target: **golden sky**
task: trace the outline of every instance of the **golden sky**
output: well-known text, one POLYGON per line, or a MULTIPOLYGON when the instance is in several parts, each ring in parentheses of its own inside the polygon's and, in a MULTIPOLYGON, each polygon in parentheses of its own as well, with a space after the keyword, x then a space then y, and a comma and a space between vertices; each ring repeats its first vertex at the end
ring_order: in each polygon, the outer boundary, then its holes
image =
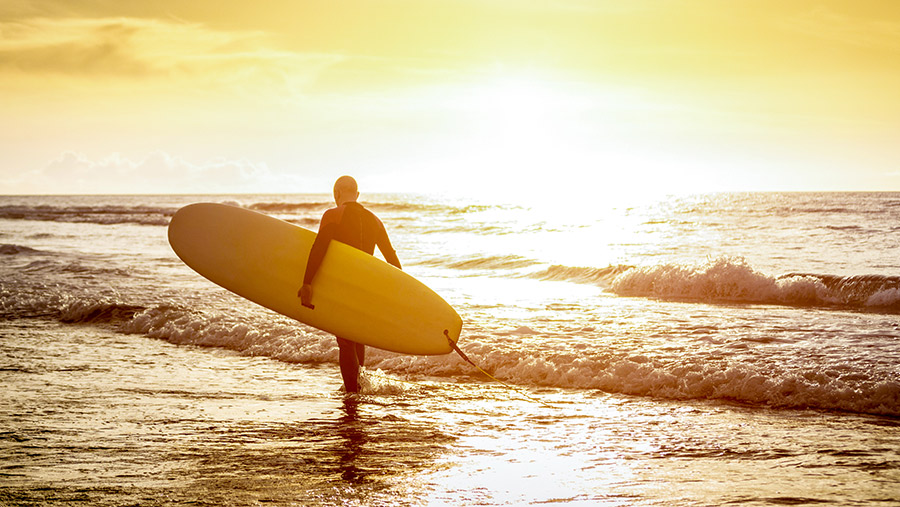
POLYGON ((865 0, 257 0, 253 2, 189 1, 3 0, 0 9, 0 193, 328 192, 335 176, 356 174, 364 191, 546 193, 562 196, 588 191, 608 194, 726 190, 900 190, 900 2, 865 0))

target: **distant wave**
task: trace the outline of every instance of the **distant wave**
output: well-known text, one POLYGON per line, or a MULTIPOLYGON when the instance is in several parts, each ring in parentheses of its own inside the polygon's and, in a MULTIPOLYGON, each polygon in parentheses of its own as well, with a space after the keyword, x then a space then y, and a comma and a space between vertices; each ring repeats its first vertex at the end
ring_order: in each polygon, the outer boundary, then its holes
POLYGON ((0 255, 12 258, 22 258, 26 263, 15 268, 25 273, 61 273, 78 275, 80 278, 97 276, 112 275, 123 277, 130 277, 132 273, 125 269, 112 267, 109 263, 105 263, 101 261, 96 261, 91 265, 64 257, 60 257, 51 251, 40 250, 25 246, 12 244, 0 244, 0 255))
POLYGON ((474 205, 464 206, 456 206, 430 202, 411 202, 398 200, 396 201, 361 201, 362 204, 376 212, 416 212, 435 213, 458 214, 466 214, 484 210, 487 207, 474 205))
MULTIPOLYGON (((98 205, 94 206, 59 206, 40 205, 36 206, 0 206, 0 219, 46 221, 73 223, 91 223, 103 225, 132 224, 160 226, 167 226, 179 207, 98 205)), ((226 204, 242 207, 268 214, 302 214, 327 208, 329 204, 324 202, 310 203, 290 203, 264 202, 245 205, 235 201, 227 201, 226 204)))
POLYGON ((145 225, 167 225, 177 209, 147 206, 118 206, 112 205, 90 206, 51 206, 47 205, 31 206, 17 206, 0 206, 0 219, 46 221, 74 223, 92 223, 108 225, 131 223, 145 225))
POLYGON ((446 257, 430 258, 416 264, 421 265, 446 268, 464 271, 477 271, 496 272, 488 275, 521 277, 547 281, 561 281, 606 286, 618 275, 634 267, 629 265, 616 265, 603 268, 554 265, 534 271, 535 267, 546 265, 538 260, 516 255, 473 255, 464 258, 446 257))
POLYGON ((244 206, 248 209, 269 214, 286 214, 307 213, 313 211, 321 211, 334 206, 334 203, 322 201, 318 202, 264 202, 254 203, 244 206))
POLYGON ((617 276, 610 285, 610 290, 617 295, 697 301, 715 303, 740 303, 771 304, 806 307, 834 307, 900 313, 900 277, 876 275, 840 276, 800 273, 791 273, 776 277, 755 271, 744 259, 727 257, 713 260, 701 265, 666 264, 632 268, 617 276))
MULTIPOLYGON (((0 206, 0 219, 66 222, 67 223, 94 223, 104 225, 126 224, 130 223, 144 225, 167 226, 178 207, 165 207, 145 205, 126 206, 118 205, 42 205, 33 206, 19 205, 10 205, 0 206)), ((254 202, 240 202, 232 199, 220 202, 272 215, 297 215, 288 219, 289 221, 306 223, 313 219, 317 223, 321 213, 335 204, 330 201, 298 202, 264 201, 254 202)), ((481 210, 480 206, 464 206, 460 207, 429 203, 385 202, 366 202, 365 205, 377 212, 463 214, 481 210)))
POLYGON ((579 267, 575 267, 560 265, 553 265, 546 269, 529 275, 529 277, 549 281, 563 281, 587 284, 607 285, 619 275, 633 268, 632 266, 622 265, 609 266, 605 268, 579 267))
POLYGON ((0 244, 0 255, 18 255, 22 254, 27 255, 33 254, 40 253, 40 251, 29 247, 11 244, 0 244))
POLYGON ((61 262, 50 260, 38 260, 32 262, 21 268, 24 272, 33 273, 61 273, 77 275, 80 278, 87 278, 100 277, 108 275, 112 275, 120 277, 127 277, 131 276, 131 272, 122 268, 116 268, 105 266, 88 265, 78 262, 61 262))
POLYGON ((861 226, 855 225, 839 226, 833 225, 824 226, 826 229, 838 231, 862 231, 863 229, 861 226))
POLYGON ((537 261, 516 255, 490 256, 473 255, 462 259, 450 257, 443 257, 428 259, 417 263, 420 265, 442 267, 459 270, 510 270, 523 268, 535 265, 537 261))
MULTIPOLYGON (((454 214, 466 214, 489 209, 489 206, 479 206, 475 205, 459 206, 446 205, 432 202, 410 202, 401 200, 393 201, 370 201, 360 200, 363 205, 377 212, 442 212, 454 214)), ((235 202, 232 204, 239 205, 254 210, 267 213, 280 213, 284 214, 299 213, 306 213, 312 211, 322 211, 335 206, 334 201, 294 202, 274 201, 276 202, 260 202, 245 204, 235 202)))

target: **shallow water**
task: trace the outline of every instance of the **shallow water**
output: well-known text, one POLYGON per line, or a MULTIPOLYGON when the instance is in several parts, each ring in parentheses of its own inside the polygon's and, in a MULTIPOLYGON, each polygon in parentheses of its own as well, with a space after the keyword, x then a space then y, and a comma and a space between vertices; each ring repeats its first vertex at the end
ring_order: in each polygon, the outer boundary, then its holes
MULTIPOLYGON (((282 318, 213 286, 182 265, 165 243, 165 218, 192 196, 7 198, 0 205, 0 383, 0 503, 12 505, 323 505, 494 505, 556 503, 578 505, 889 504, 900 497, 900 323, 892 300, 897 269, 891 225, 882 214, 867 211, 900 199, 891 195, 763 195, 697 199, 615 211, 635 228, 598 240, 597 230, 610 228, 608 215, 569 225, 535 208, 462 205, 385 197, 373 205, 385 221, 406 268, 441 293, 464 317, 463 350, 480 365, 519 391, 489 381, 456 356, 414 357, 369 350, 363 395, 341 394, 334 338, 282 318), (807 238, 839 226, 827 247, 807 238), (511 256, 500 252, 502 245, 532 245, 511 256), (573 261, 590 249, 599 252, 595 263, 573 261), (567 252, 563 246, 580 242, 582 252, 567 252)), ((312 224, 327 204, 324 196, 226 196, 297 222, 312 224)))
POLYGON ((86 501, 93 505, 143 504, 248 505, 262 502, 275 504, 378 505, 486 505, 554 502, 616 505, 837 502, 851 504, 895 499, 900 477, 900 422, 872 416, 797 410, 775 410, 707 402, 677 402, 583 390, 529 389, 553 408, 526 401, 500 386, 472 381, 423 380, 412 383, 377 372, 369 373, 370 394, 347 397, 333 388, 340 382, 335 367, 288 364, 265 358, 246 357, 218 349, 180 347, 162 341, 33 319, 27 326, 4 323, 3 418, 7 429, 2 435, 3 503, 25 505, 86 501), (20 358, 17 368, 9 368, 11 358, 20 358))

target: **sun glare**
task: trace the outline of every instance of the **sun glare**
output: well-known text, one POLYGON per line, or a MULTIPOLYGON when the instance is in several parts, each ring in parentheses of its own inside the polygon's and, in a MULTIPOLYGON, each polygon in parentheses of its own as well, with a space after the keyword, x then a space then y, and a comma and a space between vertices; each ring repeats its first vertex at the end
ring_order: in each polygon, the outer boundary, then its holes
POLYGON ((473 142, 474 153, 467 155, 484 170, 480 176, 490 178, 489 184, 517 187, 524 181, 546 178, 565 156, 564 147, 575 137, 572 131, 577 125, 571 117, 573 96, 565 93, 546 81, 535 78, 517 77, 500 79, 464 86, 453 91, 449 105, 461 119, 473 142))
POLYGON ((471 90, 468 97, 464 97, 464 106, 485 114, 494 116, 505 126, 513 126, 515 122, 540 120, 541 117, 558 108, 567 101, 568 96, 553 90, 550 85, 540 80, 532 78, 513 78, 498 79, 482 85, 475 85, 471 90))
POLYGON ((493 198, 507 199, 513 202, 554 202, 573 199, 573 194, 588 192, 606 198, 631 199, 672 189, 664 164, 650 158, 640 148, 646 141, 646 130, 639 121, 654 113, 652 104, 616 89, 583 85, 560 79, 521 74, 487 79, 481 82, 459 85, 435 98, 451 109, 470 140, 456 165, 468 168, 472 177, 477 177, 478 189, 466 182, 468 194, 481 189, 493 198))

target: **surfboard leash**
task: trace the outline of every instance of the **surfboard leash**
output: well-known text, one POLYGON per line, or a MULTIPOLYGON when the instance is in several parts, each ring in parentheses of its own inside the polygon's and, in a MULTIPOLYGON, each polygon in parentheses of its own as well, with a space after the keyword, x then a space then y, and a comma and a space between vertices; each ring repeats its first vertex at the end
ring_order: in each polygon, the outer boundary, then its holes
POLYGON ((491 379, 501 384, 507 388, 517 393, 530 401, 536 402, 549 408, 557 408, 539 399, 533 397, 524 392, 522 389, 512 385, 497 378, 486 371, 479 366, 468 357, 449 336, 449 330, 444 330, 444 334, 453 350, 465 361, 482 373, 491 379))

